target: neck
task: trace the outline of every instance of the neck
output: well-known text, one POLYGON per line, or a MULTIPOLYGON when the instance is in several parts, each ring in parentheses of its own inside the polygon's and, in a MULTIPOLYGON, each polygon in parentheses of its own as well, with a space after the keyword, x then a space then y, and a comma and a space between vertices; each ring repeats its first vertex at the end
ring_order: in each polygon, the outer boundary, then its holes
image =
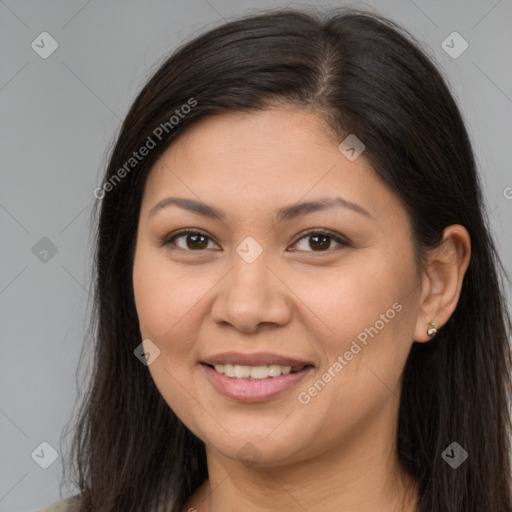
POLYGON ((196 492, 183 510, 195 509, 199 512, 226 512, 242 510, 246 512, 267 512, 287 510, 306 510, 310 512, 333 510, 340 512, 415 512, 418 500, 418 483, 400 466, 396 453, 396 429, 391 432, 374 424, 371 429, 360 429, 357 438, 351 437, 350 441, 334 446, 314 458, 285 465, 247 466, 222 455, 218 451, 207 448, 208 471, 209 477, 196 492))

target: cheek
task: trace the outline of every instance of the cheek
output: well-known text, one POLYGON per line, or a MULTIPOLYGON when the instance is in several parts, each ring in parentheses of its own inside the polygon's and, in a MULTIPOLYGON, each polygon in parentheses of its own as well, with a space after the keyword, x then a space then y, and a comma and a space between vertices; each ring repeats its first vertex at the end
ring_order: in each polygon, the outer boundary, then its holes
POLYGON ((411 345, 415 322, 415 305, 417 301, 417 284, 415 278, 415 268, 412 262, 393 258, 385 259, 376 257, 373 262, 369 257, 365 265, 336 270, 328 281, 317 283, 323 286, 312 287, 305 292, 310 309, 323 320, 322 332, 329 331, 328 336, 316 336, 318 347, 324 356, 322 371, 337 374, 335 379, 324 373, 320 378, 325 381, 336 381, 332 388, 343 394, 349 389, 351 394, 356 390, 364 396, 374 392, 376 387, 386 394, 396 386, 411 345))
POLYGON ((316 279, 303 278, 301 292, 305 304, 310 310, 309 317, 318 324, 317 332, 328 336, 323 340, 330 340, 327 346, 330 352, 342 349, 361 333, 360 337, 364 342, 364 333, 377 323, 378 331, 390 331, 389 327, 399 315, 397 310, 402 309, 404 300, 411 291, 412 276, 404 265, 396 266, 376 257, 372 261, 369 257, 364 264, 348 264, 324 273, 318 273, 316 279))
POLYGON ((147 367, 158 390, 170 408, 179 413, 180 418, 189 424, 194 425, 194 419, 200 412, 195 410, 194 401, 190 398, 192 390, 190 368, 191 364, 196 362, 194 351, 194 325, 198 325, 194 318, 194 306, 206 292, 208 284, 204 283, 200 286, 193 286, 189 277, 185 276, 180 268, 175 266, 170 271, 170 265, 160 256, 154 254, 150 248, 138 247, 135 257, 133 271, 133 284, 135 302, 142 340, 150 339, 160 350, 159 356, 147 367))
POLYGON ((207 282, 191 278, 190 271, 176 266, 169 265, 161 255, 157 257, 153 256, 150 250, 140 249, 136 254, 133 272, 133 283, 136 308, 142 335, 165 345, 165 340, 174 338, 176 333, 180 333, 181 344, 186 343, 188 326, 194 325, 194 307, 209 289, 207 282))

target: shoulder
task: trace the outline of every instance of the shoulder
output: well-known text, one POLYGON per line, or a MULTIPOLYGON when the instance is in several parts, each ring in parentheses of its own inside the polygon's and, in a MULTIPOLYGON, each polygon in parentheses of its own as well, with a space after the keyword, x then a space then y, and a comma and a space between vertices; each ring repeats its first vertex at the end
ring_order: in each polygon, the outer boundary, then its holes
POLYGON ((77 495, 71 497, 54 503, 44 508, 37 511, 38 512, 70 512, 73 504, 75 504, 79 496, 77 495))

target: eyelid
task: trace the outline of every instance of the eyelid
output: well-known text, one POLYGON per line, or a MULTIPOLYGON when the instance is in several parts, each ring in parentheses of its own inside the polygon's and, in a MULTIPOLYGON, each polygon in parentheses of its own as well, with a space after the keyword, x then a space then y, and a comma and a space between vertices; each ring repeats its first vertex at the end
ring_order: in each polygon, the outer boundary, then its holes
MULTIPOLYGON (((171 245, 174 240, 175 239, 185 235, 192 234, 197 234, 201 235, 215 243, 214 239, 206 232, 200 229, 196 228, 185 228, 174 232, 173 232, 163 238, 160 245, 163 246, 171 245)), ((190 250, 187 252, 204 252, 204 250, 194 251, 190 250)))
MULTIPOLYGON (((300 233, 292 244, 295 245, 304 238, 306 238, 315 234, 327 236, 343 247, 353 247, 352 243, 345 237, 328 229, 322 228, 311 228, 300 233)), ((203 236, 216 244, 215 240, 206 232, 197 228, 184 228, 165 236, 161 242, 161 246, 171 245, 176 238, 190 234, 198 234, 203 236)), ((321 255, 324 254, 330 254, 337 248, 331 248, 324 251, 297 251, 321 255)), ((186 252, 205 252, 205 248, 197 251, 187 249, 177 248, 186 252)))
MULTIPOLYGON (((311 228, 299 234, 297 238, 293 244, 295 244, 304 238, 305 238, 314 234, 324 235, 329 237, 338 243, 343 246, 352 246, 352 243, 345 237, 335 232, 328 229, 320 228, 311 228)), ((327 251, 305 251, 308 252, 314 252, 319 253, 332 251, 332 248, 327 251)))

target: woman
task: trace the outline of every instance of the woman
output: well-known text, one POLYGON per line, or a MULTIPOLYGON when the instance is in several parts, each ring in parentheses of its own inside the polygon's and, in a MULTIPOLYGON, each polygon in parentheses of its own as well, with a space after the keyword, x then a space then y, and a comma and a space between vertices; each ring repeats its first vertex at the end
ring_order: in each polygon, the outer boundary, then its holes
POLYGON ((97 340, 93 379, 77 425, 73 457, 77 464, 80 495, 61 504, 68 511, 167 510, 178 512, 305 510, 312 511, 503 512, 511 510, 509 435, 510 352, 507 341, 510 326, 498 272, 503 270, 489 233, 473 153, 460 113, 440 73, 412 39, 390 21, 359 11, 332 11, 325 18, 299 10, 278 10, 251 16, 218 26, 178 49, 157 71, 137 97, 122 126, 102 185, 95 192, 100 208, 96 264, 97 340))

